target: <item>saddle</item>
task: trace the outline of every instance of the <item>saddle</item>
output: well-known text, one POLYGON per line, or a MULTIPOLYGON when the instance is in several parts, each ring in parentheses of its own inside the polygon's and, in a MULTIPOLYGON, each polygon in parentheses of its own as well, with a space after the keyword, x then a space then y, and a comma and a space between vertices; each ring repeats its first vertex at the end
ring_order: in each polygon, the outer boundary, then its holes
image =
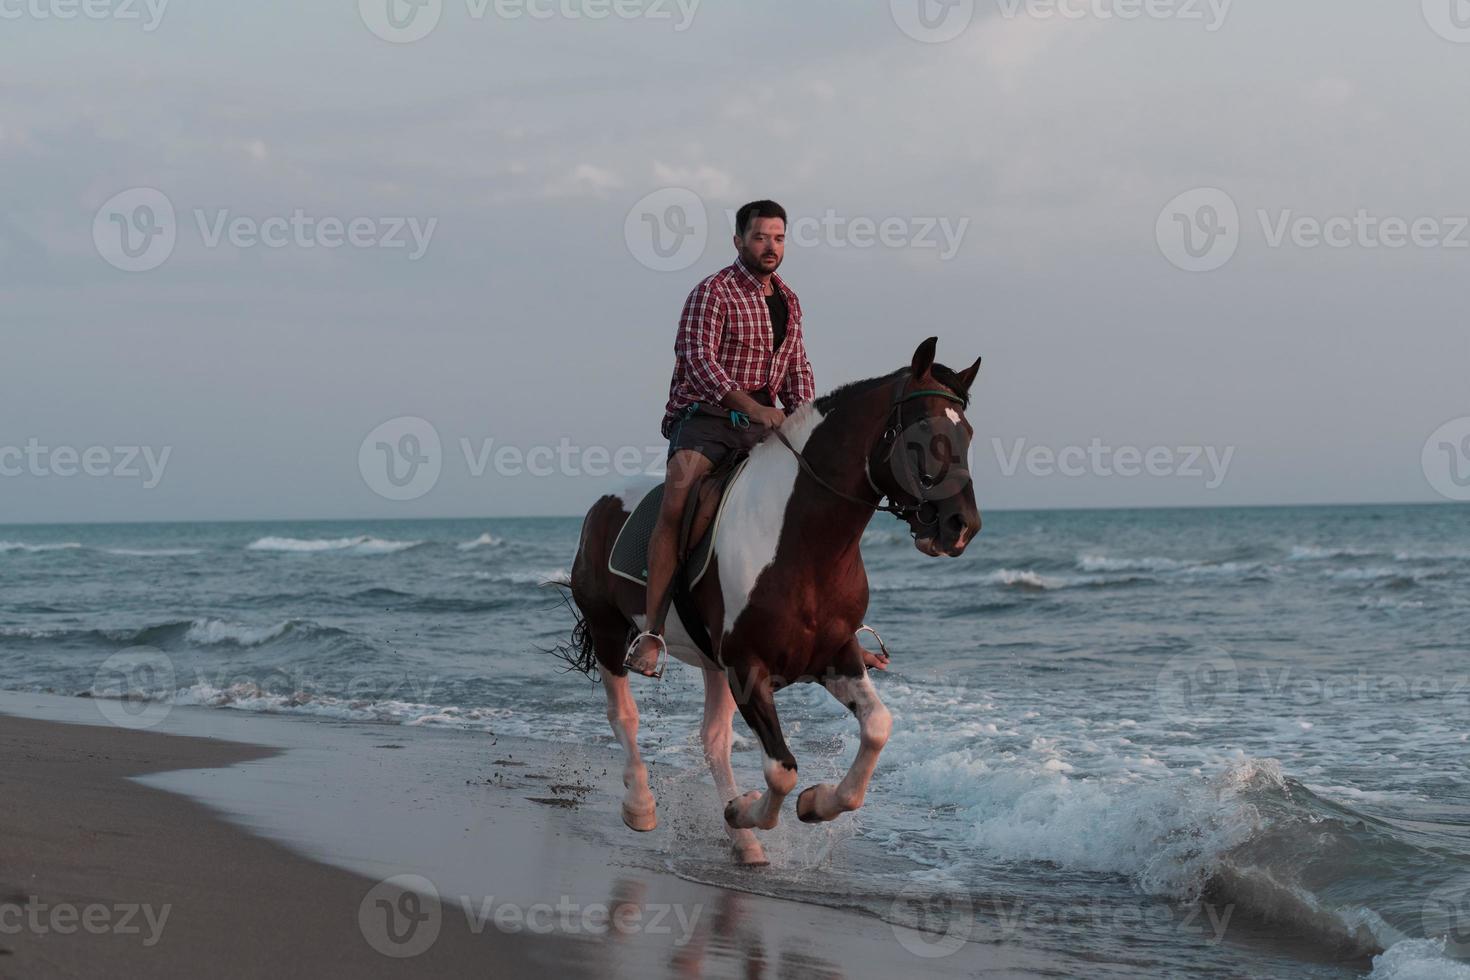
MULTIPOLYGON (((713 659, 714 654, 707 627, 703 622, 692 599, 692 590, 702 579, 710 566, 714 551, 713 545, 730 488, 748 461, 749 451, 735 451, 701 478, 692 490, 684 511, 677 548, 677 567, 670 587, 673 604, 690 635, 702 652, 713 659)), ((659 484, 645 494, 619 532, 609 557, 608 568, 612 574, 646 586, 648 575, 648 544, 663 501, 665 485, 659 484)))
MULTIPOLYGON (((748 451, 738 451, 733 453, 698 481, 685 508, 677 550, 680 572, 674 577, 692 588, 704 577, 713 554, 713 542, 729 487, 748 460, 748 451)), ((665 485, 659 484, 645 494, 619 532, 609 558, 608 568, 611 573, 642 585, 647 585, 648 544, 663 501, 665 485)))

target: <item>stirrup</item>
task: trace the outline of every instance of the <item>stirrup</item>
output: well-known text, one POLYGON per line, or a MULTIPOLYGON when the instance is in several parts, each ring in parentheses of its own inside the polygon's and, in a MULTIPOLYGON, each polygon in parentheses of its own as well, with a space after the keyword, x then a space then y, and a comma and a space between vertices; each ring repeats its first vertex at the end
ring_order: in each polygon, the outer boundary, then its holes
POLYGON ((862 624, 855 632, 855 636, 859 636, 865 632, 871 633, 875 638, 879 645, 881 653, 886 657, 891 656, 881 636, 876 629, 866 624, 862 624))
POLYGON ((650 631, 645 631, 637 635, 630 644, 625 655, 624 668, 640 675, 660 679, 664 671, 667 657, 667 647, 663 637, 658 633, 650 631), (656 659, 654 672, 650 674, 645 674, 641 671, 632 668, 632 658, 640 642, 645 637, 651 637, 658 641, 659 647, 659 653, 656 659))

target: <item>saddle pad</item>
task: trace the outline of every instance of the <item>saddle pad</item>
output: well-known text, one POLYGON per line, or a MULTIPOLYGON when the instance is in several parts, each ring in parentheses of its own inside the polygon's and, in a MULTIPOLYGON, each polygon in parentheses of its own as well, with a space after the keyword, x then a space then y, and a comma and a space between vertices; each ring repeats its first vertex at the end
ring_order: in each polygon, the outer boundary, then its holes
MULTIPOLYGON (((646 493, 618 533, 607 567, 614 574, 643 585, 647 585, 648 544, 663 500, 664 484, 659 484, 646 493)), ((708 568, 713 551, 713 545, 730 488, 748 461, 747 457, 734 466, 724 477, 714 518, 705 534, 691 551, 686 566, 688 571, 687 580, 691 588, 701 580, 708 568)), ((691 496, 688 506, 697 506, 697 500, 691 496)))

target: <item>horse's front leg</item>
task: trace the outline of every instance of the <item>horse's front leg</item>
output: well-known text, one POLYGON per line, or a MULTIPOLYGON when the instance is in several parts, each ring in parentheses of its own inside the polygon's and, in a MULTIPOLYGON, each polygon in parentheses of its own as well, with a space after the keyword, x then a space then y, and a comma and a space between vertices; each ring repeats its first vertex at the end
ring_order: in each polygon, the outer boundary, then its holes
MULTIPOLYGON (((705 686, 704 714, 701 733, 704 755, 713 777, 719 800, 728 801, 739 795, 731 763, 732 722, 736 707, 727 679, 721 671, 707 669, 702 672, 705 686)), ((727 823, 725 829, 731 841, 737 862, 749 866, 769 864, 762 846, 751 830, 732 827, 727 823)))
POLYGON ((856 716, 860 726, 860 747, 851 768, 838 785, 820 784, 804 789, 797 800, 797 817, 804 822, 830 821, 842 813, 856 810, 861 806, 880 754, 891 733, 891 714, 881 701, 866 671, 859 664, 856 675, 835 675, 823 680, 823 686, 856 716))
POLYGON ((643 832, 652 831, 657 825, 655 800, 649 786, 647 769, 640 755, 637 742, 639 713, 631 692, 628 675, 618 676, 605 667, 599 667, 607 699, 607 714, 612 730, 627 754, 622 780, 626 790, 621 812, 624 823, 633 830, 643 832))
POLYGON ((769 674, 763 665, 753 664, 741 669, 730 668, 727 675, 736 706, 762 745, 764 776, 768 787, 764 793, 754 790, 730 800, 724 809, 727 825, 736 828, 774 829, 784 800, 794 789, 797 781, 797 763, 784 741, 774 703, 774 693, 769 674))

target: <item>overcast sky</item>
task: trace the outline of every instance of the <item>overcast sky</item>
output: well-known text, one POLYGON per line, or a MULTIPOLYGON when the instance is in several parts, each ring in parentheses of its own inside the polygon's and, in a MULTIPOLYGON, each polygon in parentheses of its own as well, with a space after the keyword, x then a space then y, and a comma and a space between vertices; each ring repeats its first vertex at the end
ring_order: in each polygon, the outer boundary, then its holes
POLYGON ((971 407, 977 496, 983 508, 1443 500, 1430 464, 1469 429, 1470 359, 1465 297, 1470 260, 1470 10, 1459 0, 1149 0, 917 2, 666 0, 449 0, 304 3, 299 0, 88 0, 0 1, 0 522, 580 514, 599 493, 629 481, 592 447, 624 451, 622 473, 663 459, 659 432, 680 305, 695 282, 733 259, 727 212, 755 196, 782 201, 793 221, 783 275, 801 297, 818 390, 899 368, 925 336, 939 336, 939 360, 959 368, 985 356, 971 407))

